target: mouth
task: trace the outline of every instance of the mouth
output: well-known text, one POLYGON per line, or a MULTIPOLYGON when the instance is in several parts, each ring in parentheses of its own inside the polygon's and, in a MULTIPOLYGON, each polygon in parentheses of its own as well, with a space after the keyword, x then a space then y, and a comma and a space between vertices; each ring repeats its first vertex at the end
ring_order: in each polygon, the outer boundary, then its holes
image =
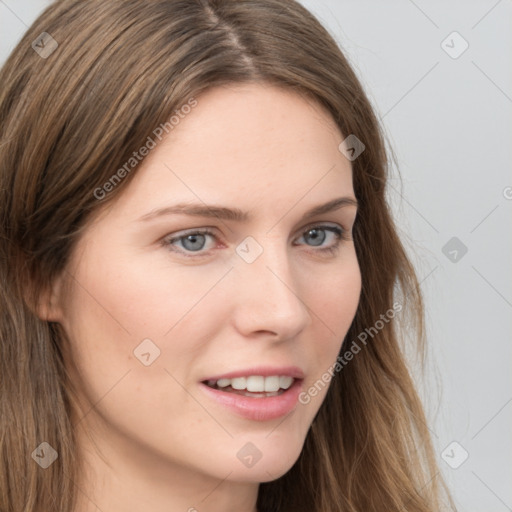
POLYGON ((212 389, 220 391, 225 393, 229 393, 252 398, 263 398, 280 396, 288 390, 296 381, 302 379, 296 379, 290 376, 282 376, 277 375, 273 376, 254 376, 231 378, 211 379, 201 382, 212 389))
POLYGON ((296 408, 304 379, 304 373, 295 371, 294 376, 278 374, 272 375, 271 371, 261 372, 268 374, 264 376, 256 374, 243 376, 240 372, 200 381, 200 388, 207 398, 215 403, 224 410, 253 421, 267 421, 282 417, 292 412, 296 408))

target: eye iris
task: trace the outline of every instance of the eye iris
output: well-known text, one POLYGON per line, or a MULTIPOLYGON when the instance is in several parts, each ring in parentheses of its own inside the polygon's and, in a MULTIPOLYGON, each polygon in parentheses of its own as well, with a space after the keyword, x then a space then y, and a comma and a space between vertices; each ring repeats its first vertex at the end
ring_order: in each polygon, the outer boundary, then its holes
POLYGON ((316 245, 321 245, 324 241, 326 236, 324 230, 320 230, 315 228, 316 229, 310 229, 305 236, 314 242, 310 245, 318 246, 316 245), (311 236, 309 235, 314 234, 311 236))
POLYGON ((204 244, 205 240, 205 236, 201 234, 190 234, 182 238, 184 247, 188 250, 194 251, 203 249, 204 244), (187 246, 187 242, 192 242, 192 244, 198 244, 197 243, 199 239, 199 248, 197 245, 195 246, 187 246))

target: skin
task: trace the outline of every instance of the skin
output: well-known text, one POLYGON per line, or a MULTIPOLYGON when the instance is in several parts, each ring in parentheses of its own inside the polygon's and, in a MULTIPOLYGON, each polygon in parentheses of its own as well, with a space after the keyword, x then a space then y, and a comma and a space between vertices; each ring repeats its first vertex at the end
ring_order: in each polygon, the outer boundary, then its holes
POLYGON ((69 339, 67 356, 82 408, 73 414, 83 467, 77 512, 118 510, 123 511, 255 512, 259 483, 276 479, 288 471, 299 456, 307 433, 328 389, 324 387, 307 405, 299 404, 287 417, 266 421, 246 420, 201 393, 199 382, 206 377, 257 365, 296 365, 305 372, 304 391, 317 382, 334 362, 356 311, 361 291, 360 270, 350 232, 358 209, 351 205, 302 221, 301 216, 309 209, 341 196, 354 197, 351 164, 337 148, 344 138, 327 111, 296 93, 262 84, 224 86, 197 96, 198 106, 145 158, 128 187, 87 226, 62 277, 55 282, 44 318, 61 324, 69 339), (243 222, 172 214, 143 222, 138 219, 154 209, 191 201, 249 210, 253 219, 243 222), (340 241, 336 254, 322 253, 318 249, 338 244, 335 232, 320 230, 320 242, 307 233, 309 228, 325 224, 344 228, 348 239, 340 241), (249 235, 264 249, 252 264, 243 260, 234 250, 249 235), (147 367, 132 352, 147 337, 159 348, 160 356, 147 367), (184 238, 171 245, 162 242, 189 229, 210 227, 215 234, 190 244, 184 238), (235 455, 248 441, 255 445, 263 457, 248 469, 235 455))

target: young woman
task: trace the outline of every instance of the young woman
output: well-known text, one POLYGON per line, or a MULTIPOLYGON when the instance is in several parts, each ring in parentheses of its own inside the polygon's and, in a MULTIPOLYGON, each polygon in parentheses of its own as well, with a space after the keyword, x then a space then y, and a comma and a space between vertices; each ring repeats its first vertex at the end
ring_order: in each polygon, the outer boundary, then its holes
POLYGON ((400 347, 402 327, 412 327, 420 351, 424 339, 422 299, 415 273, 400 242, 385 197, 388 160, 380 127, 360 83, 332 38, 309 12, 292 0, 61 0, 46 8, 17 46, 0 72, 1 360, 1 449, 0 510, 7 512, 169 511, 306 512, 436 512, 452 505, 435 462, 426 422, 400 347))

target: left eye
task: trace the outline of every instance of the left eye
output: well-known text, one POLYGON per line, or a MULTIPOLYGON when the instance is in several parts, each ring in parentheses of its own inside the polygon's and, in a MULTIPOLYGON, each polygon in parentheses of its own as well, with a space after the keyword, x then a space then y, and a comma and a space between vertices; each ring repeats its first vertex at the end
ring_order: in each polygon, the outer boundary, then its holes
POLYGON ((312 246, 320 246, 326 240, 327 236, 325 233, 329 233, 330 235, 334 235, 334 237, 338 242, 342 237, 343 232, 340 228, 329 226, 317 226, 311 228, 304 232, 300 238, 308 238, 313 242, 312 246))
MULTIPOLYGON (((308 240, 312 243, 305 243, 313 247, 322 247, 317 251, 336 251, 342 239, 347 239, 342 228, 335 226, 315 226, 306 230, 297 240, 308 240), (328 239, 328 235, 331 235, 331 241, 334 237, 334 243, 324 246, 324 242, 328 239)), ((186 254, 187 252, 204 254, 209 249, 204 250, 207 238, 210 237, 216 240, 217 236, 211 231, 207 229, 203 229, 168 238, 163 242, 173 250, 172 247, 181 246, 181 248, 177 251, 187 256, 193 256, 195 255, 186 254)))

